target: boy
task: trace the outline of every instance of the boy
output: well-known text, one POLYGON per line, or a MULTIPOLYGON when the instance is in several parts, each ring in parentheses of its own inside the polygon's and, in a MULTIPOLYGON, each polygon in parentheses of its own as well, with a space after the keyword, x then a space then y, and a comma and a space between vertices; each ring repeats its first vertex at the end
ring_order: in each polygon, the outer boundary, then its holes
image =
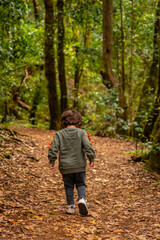
POLYGON ((70 214, 75 214, 74 193, 74 186, 75 184, 78 192, 78 205, 80 214, 87 215, 88 211, 86 197, 86 186, 85 182, 86 178, 86 163, 87 165, 86 156, 87 156, 90 162, 90 167, 94 167, 94 162, 95 152, 93 147, 91 143, 88 138, 86 131, 81 129, 80 128, 82 124, 82 117, 80 113, 75 110, 68 110, 63 113, 61 117, 61 122, 62 130, 58 131, 55 135, 54 140, 51 145, 49 149, 48 156, 50 163, 50 168, 54 169, 56 157, 59 151, 59 169, 63 177, 64 185, 66 194, 67 202, 67 207, 66 212, 70 214))

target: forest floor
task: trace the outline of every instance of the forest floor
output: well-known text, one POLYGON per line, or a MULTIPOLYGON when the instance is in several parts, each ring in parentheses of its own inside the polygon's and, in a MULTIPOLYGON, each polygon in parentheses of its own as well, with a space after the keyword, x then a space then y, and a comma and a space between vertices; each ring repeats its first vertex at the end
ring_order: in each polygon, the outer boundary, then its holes
MULTIPOLYGON (((0 130, 0 235, 0 240, 58 240, 126 240, 130 239, 139 240, 160 240, 160 176, 155 174, 148 173, 143 167, 143 163, 135 163, 130 161, 131 157, 125 153, 135 149, 135 143, 131 141, 126 141, 92 136, 96 153, 95 166, 92 170, 87 166, 87 199, 89 203, 89 215, 86 217, 80 216, 76 205, 76 215, 67 215, 65 212, 66 204, 65 193, 61 176, 58 170, 58 162, 55 170, 49 168, 47 156, 48 148, 48 143, 53 139, 54 131, 31 128, 19 127, 11 127, 12 131, 4 130, 0 130)), ((75 198, 77 201, 77 194, 75 190, 75 198)))

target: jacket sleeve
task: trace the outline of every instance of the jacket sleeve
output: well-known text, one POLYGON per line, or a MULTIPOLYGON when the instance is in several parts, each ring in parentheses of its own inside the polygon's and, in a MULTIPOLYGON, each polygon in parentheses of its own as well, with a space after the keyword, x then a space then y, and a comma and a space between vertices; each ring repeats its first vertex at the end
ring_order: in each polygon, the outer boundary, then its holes
POLYGON ((58 152, 59 152, 60 144, 58 134, 56 133, 54 137, 54 139, 48 151, 48 157, 50 164, 54 164, 57 158, 58 152))
POLYGON ((84 132, 82 136, 82 140, 83 150, 84 152, 87 156, 90 162, 94 162, 95 155, 95 151, 91 142, 89 141, 88 136, 86 132, 84 132))

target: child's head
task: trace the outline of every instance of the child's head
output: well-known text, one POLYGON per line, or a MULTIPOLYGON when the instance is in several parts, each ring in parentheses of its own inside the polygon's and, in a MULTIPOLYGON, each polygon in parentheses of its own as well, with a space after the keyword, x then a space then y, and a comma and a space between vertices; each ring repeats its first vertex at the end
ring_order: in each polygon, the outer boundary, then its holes
POLYGON ((61 124, 62 128, 67 128, 65 127, 70 126, 72 125, 77 127, 81 127, 82 123, 82 117, 80 113, 78 111, 74 110, 70 110, 63 112, 63 113, 61 117, 61 124))

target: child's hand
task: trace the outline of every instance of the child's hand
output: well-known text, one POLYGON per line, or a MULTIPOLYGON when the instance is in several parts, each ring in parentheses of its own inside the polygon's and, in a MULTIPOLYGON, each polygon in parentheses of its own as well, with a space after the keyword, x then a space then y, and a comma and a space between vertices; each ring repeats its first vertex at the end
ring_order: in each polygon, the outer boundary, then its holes
POLYGON ((55 164, 50 164, 50 168, 53 169, 55 168, 55 164))
POLYGON ((90 167, 94 167, 94 162, 90 162, 89 165, 90 167))

